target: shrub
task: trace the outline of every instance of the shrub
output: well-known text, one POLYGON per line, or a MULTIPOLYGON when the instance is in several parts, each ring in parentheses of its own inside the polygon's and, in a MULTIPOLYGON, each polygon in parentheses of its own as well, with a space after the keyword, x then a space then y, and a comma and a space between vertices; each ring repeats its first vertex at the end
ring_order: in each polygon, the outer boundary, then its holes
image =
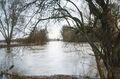
POLYGON ((26 37, 24 42, 28 44, 32 44, 30 43, 35 44, 42 44, 46 43, 48 39, 47 35, 47 31, 44 29, 38 30, 36 29, 32 31, 31 32, 27 38, 26 37))

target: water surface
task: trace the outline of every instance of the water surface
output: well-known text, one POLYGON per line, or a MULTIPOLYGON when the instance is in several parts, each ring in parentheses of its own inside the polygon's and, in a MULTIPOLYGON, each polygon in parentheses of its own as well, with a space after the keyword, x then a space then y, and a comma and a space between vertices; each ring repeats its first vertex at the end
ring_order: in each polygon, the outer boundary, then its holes
POLYGON ((92 52, 91 47, 86 43, 77 44, 73 43, 67 43, 59 41, 50 41, 52 42, 48 42, 46 45, 40 46, 36 46, 20 47, 16 47, 11 49, 12 53, 6 53, 6 51, 4 48, 0 50, 1 57, 0 60, 0 66, 1 70, 4 70, 10 67, 11 64, 14 64, 14 68, 9 72, 15 73, 13 74, 17 73, 21 75, 35 75, 33 76, 48 75, 60 74, 71 75, 84 75, 95 76, 96 74, 96 68, 95 64, 94 57, 90 55, 92 52))

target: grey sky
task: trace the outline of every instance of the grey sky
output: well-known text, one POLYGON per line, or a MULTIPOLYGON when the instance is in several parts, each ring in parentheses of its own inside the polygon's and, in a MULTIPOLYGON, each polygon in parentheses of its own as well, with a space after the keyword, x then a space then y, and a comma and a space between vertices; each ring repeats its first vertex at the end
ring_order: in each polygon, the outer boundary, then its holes
MULTIPOLYGON (((67 24, 68 23, 64 20, 59 23, 57 21, 56 23, 51 21, 48 25, 48 32, 49 34, 48 33, 49 38, 57 38, 61 37, 60 31, 61 31, 62 26, 67 24)), ((84 0, 73 0, 71 1, 75 2, 76 5, 80 7, 79 8, 83 11, 85 7, 83 1, 84 0)), ((70 11, 72 15, 79 17, 79 15, 78 15, 76 10, 74 6, 69 3, 67 3, 67 5, 68 9, 72 9, 75 11, 70 10, 72 11, 70 11)), ((33 22, 36 22, 36 20, 35 20, 37 16, 37 15, 36 15, 33 20, 32 20, 30 24, 32 24, 30 25, 28 26, 33 27, 31 25, 35 23, 33 22)), ((29 9, 29 14, 27 14, 27 16, 31 15, 33 12, 31 11, 36 10, 32 7, 30 8, 33 10, 30 11, 29 9)), ((66 5, 66 1, 64 0, 63 0, 62 4, 63 6, 66 5)), ((20 34, 17 34, 17 37, 21 37, 22 36, 21 32, 20 34)), ((39 23, 38 27, 39 26, 41 26, 45 25, 41 23, 43 22, 39 23)), ((26 29, 26 32, 30 32, 29 31, 30 28, 26 29)), ((3 39, 2 35, 0 33, 0 39, 3 39)), ((26 20, 30 18, 28 17, 27 17, 27 19, 26 19, 25 19, 27 23, 28 21, 29 20, 26 20)), ((24 13, 23 12, 23 14, 24 14, 24 13)), ((39 16, 40 15, 38 15, 38 16, 39 16)), ((70 23, 71 23, 71 22, 70 21, 70 23)))

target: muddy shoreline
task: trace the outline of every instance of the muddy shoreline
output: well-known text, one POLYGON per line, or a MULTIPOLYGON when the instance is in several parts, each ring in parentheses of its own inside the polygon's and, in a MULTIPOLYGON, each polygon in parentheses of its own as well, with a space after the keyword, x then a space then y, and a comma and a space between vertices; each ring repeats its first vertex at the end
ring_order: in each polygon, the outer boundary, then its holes
POLYGON ((58 75, 44 76, 22 76, 14 75, 9 76, 12 77, 9 79, 100 79, 95 77, 93 78, 86 76, 85 77, 81 76, 77 77, 79 76, 69 75, 58 75))

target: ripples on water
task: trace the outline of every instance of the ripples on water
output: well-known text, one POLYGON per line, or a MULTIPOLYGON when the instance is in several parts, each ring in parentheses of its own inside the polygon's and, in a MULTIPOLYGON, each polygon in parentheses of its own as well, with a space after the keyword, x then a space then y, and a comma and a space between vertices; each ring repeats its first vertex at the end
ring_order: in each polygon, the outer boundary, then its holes
POLYGON ((70 43, 66 43, 59 41, 51 41, 53 42, 48 42, 46 45, 42 46, 34 46, 22 47, 18 47, 12 48, 12 53, 4 53, 7 51, 4 49, 0 49, 1 58, 0 59, 0 66, 1 70, 4 70, 10 67, 11 64, 13 64, 15 65, 13 69, 9 72, 16 73, 17 73, 21 75, 35 75, 33 76, 40 75, 51 75, 58 74, 75 75, 83 75, 94 76, 96 72, 94 57, 90 55, 88 55, 92 53, 92 51, 90 47, 87 43, 80 44, 70 43))

